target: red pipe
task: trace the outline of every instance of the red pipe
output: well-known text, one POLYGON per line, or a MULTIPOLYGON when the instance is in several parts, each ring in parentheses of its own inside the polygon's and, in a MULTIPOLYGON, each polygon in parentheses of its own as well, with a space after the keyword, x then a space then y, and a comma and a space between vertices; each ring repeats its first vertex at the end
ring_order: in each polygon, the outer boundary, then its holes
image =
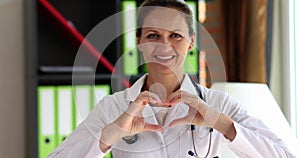
MULTIPOLYGON (((100 63, 102 63, 109 71, 113 73, 117 73, 117 72, 113 65, 96 49, 93 46, 89 41, 84 38, 84 36, 71 25, 68 22, 59 11, 54 8, 47 0, 39 0, 39 4, 44 8, 42 9, 52 16, 56 22, 62 26, 68 34, 69 33, 76 41, 76 42, 80 44, 81 43, 88 49, 90 53, 98 59, 99 59, 100 63)), ((122 80, 123 85, 127 86, 125 87, 130 87, 130 84, 128 80, 124 78, 122 80)))

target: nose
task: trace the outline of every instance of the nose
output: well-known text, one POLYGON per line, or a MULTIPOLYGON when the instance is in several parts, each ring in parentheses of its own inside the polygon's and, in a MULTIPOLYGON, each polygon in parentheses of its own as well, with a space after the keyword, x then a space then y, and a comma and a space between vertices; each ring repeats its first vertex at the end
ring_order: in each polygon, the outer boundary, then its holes
POLYGON ((159 43, 160 41, 160 43, 170 45, 171 43, 170 39, 166 36, 161 36, 160 39, 159 43))
POLYGON ((156 46, 156 51, 159 52, 169 52, 171 50, 171 46, 169 44, 163 43, 157 43, 156 46))
POLYGON ((162 52, 166 52, 170 50, 172 45, 171 41, 169 41, 171 40, 167 38, 169 37, 161 36, 160 39, 156 45, 156 50, 162 52))

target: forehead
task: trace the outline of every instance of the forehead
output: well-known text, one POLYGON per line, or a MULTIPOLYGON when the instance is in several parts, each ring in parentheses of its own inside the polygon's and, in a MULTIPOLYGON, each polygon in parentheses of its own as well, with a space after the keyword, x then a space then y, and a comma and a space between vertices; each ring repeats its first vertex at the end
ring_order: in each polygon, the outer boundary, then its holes
POLYGON ((185 18, 186 15, 181 12, 174 9, 164 8, 155 8, 146 16, 143 23, 143 27, 147 27, 158 28, 171 31, 176 30, 180 30, 188 32, 188 27, 185 18))

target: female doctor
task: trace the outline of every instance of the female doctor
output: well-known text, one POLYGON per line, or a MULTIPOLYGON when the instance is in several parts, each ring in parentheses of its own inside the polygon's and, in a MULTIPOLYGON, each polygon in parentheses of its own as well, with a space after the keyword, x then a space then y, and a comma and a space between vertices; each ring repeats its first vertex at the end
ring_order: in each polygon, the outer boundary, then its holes
POLYGON ((111 150, 115 158, 124 157, 149 157, 217 157, 219 144, 226 143, 239 157, 250 157, 259 158, 272 157, 276 158, 293 157, 282 141, 276 136, 259 120, 248 115, 245 110, 241 108, 238 102, 225 93, 205 88, 193 82, 183 71, 183 67, 187 52, 193 48, 195 39, 195 33, 193 27, 192 13, 185 2, 177 0, 146 0, 141 6, 138 13, 138 25, 137 36, 138 48, 143 54, 148 67, 148 73, 135 82, 131 87, 103 98, 79 127, 61 144, 51 153, 48 157, 80 158, 85 157, 102 157, 111 150))

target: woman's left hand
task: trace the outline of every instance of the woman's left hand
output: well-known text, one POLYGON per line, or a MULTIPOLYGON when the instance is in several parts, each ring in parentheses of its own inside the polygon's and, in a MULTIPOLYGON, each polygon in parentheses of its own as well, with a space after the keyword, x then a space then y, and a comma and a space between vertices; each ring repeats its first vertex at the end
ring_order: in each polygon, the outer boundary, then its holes
POLYGON ((173 106, 179 103, 183 103, 189 106, 189 110, 187 115, 185 117, 174 120, 169 124, 169 127, 172 127, 184 124, 190 124, 199 126, 203 126, 214 127, 214 126, 218 119, 220 115, 220 113, 209 107, 199 96, 191 94, 185 91, 179 90, 170 95, 166 100, 166 102, 172 106, 173 106))

